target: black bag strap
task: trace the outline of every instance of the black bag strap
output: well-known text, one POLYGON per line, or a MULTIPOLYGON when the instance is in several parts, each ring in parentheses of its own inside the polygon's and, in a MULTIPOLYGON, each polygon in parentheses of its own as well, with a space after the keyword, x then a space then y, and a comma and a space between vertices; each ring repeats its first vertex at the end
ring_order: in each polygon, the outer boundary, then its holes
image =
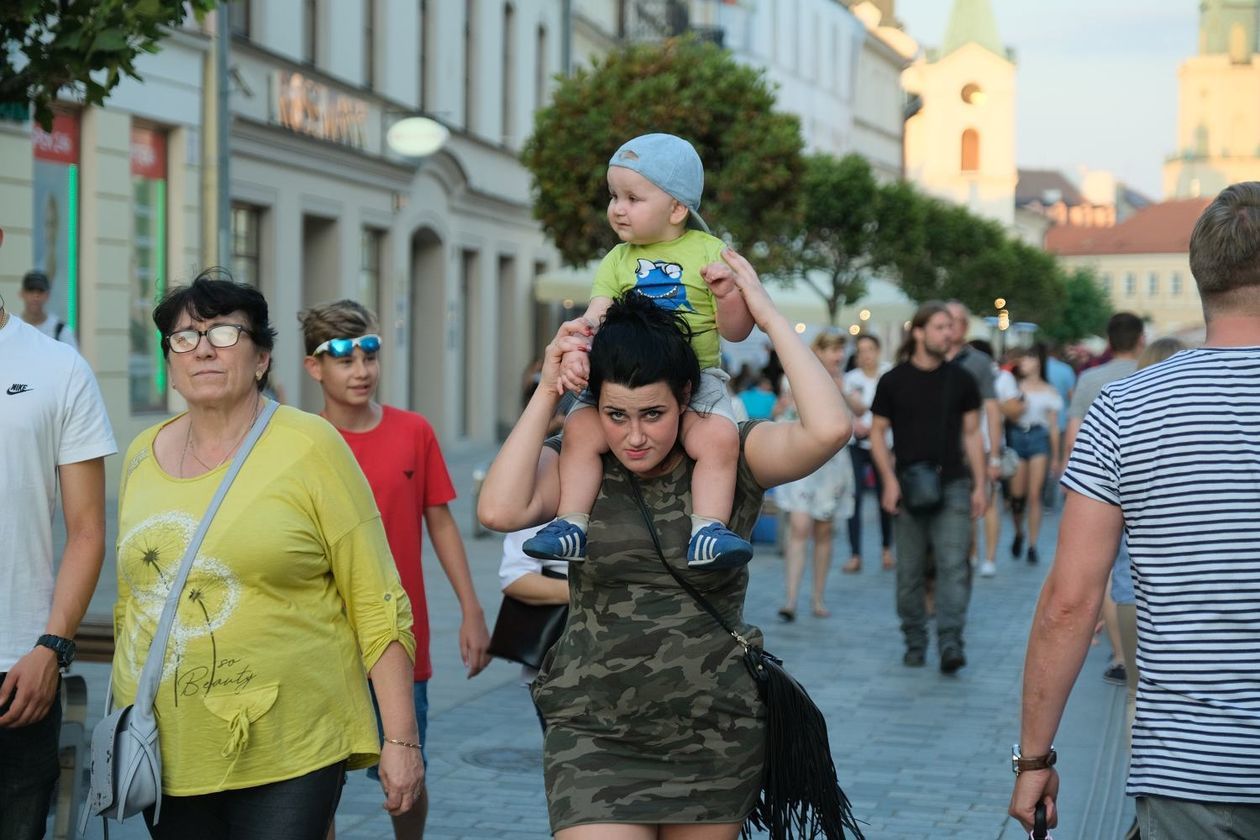
POLYGON ((652 541, 659 560, 666 570, 674 579, 713 619, 717 624, 739 644, 746 654, 753 646, 749 641, 729 625, 721 615, 703 595, 671 566, 665 558, 653 517, 644 500, 638 478, 622 467, 631 488, 632 492, 652 541))

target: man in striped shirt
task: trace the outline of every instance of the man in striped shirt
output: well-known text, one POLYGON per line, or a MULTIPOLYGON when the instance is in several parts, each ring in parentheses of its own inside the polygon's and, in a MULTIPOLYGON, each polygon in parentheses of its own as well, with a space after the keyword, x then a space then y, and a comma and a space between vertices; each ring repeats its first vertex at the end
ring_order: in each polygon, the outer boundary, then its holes
POLYGON ((1068 696, 1085 657, 1121 531, 1127 531, 1137 601, 1139 686, 1127 793, 1135 796, 1142 837, 1203 838, 1259 838, 1260 834, 1260 246, 1260 181, 1231 185, 1214 200, 1197 223, 1190 242, 1190 264, 1204 305, 1207 344, 1106 386, 1085 416, 1062 483, 1067 491, 1056 559, 1044 585, 1031 630, 1024 677, 1023 715, 1010 813, 1028 827, 1037 802, 1046 802, 1051 827, 1058 821, 1053 805, 1060 784, 1051 758, 1052 742, 1068 696))

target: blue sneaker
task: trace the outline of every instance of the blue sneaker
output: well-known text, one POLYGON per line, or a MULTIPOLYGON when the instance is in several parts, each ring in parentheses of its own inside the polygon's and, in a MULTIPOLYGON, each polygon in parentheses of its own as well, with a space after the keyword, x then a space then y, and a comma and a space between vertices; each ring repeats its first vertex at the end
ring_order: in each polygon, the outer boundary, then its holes
POLYGON ((587 536, 583 530, 564 519, 556 519, 541 529, 533 536, 523 543, 523 552, 534 559, 576 562, 580 562, 586 559, 587 536))
POLYGON ((752 545, 719 523, 714 522, 706 526, 692 536, 688 547, 687 562, 690 569, 722 569, 739 567, 748 563, 752 556, 752 545))

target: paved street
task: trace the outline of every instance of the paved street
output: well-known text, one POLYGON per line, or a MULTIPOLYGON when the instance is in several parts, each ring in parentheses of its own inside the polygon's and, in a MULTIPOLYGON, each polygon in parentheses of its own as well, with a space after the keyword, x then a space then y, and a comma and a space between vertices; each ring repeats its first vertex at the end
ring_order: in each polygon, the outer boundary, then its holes
MULTIPOLYGON (((1057 517, 1049 518, 1040 547, 1044 563, 1033 568, 1002 553, 998 578, 976 580, 967 633, 969 666, 951 678, 933 668, 907 669, 900 664, 902 648, 893 607, 893 572, 881 572, 873 545, 861 575, 842 575, 837 568, 848 551, 839 547, 829 586, 830 619, 802 616, 791 626, 775 618, 783 590, 781 560, 772 546, 763 546, 754 560, 746 616, 766 630, 767 644, 811 692, 828 717, 833 753, 845 788, 870 840, 921 840, 928 838, 1011 840, 1025 836, 1005 814, 1012 781, 1009 765, 1010 744, 1018 738, 1018 704, 1023 653, 1032 609, 1053 548, 1057 517)), ((428 744, 431 804, 428 838, 545 838, 548 832, 540 764, 541 738, 526 691, 518 684, 516 666, 498 661, 471 682, 462 678, 455 641, 459 618, 455 602, 436 562, 426 566, 431 604, 434 665, 428 744)), ((1118 838, 1132 817, 1132 803, 1123 797, 1122 690, 1100 680, 1107 656, 1106 641, 1092 649, 1068 708, 1058 742, 1063 783, 1059 838, 1118 838)), ((339 838, 390 837, 378 787, 356 772, 347 786, 336 818, 339 838)), ((488 536, 467 539, 476 585, 491 620, 497 607, 498 539, 488 536)), ((453 510, 467 537, 471 530, 471 473, 492 451, 470 448, 447 453, 461 496, 453 510)), ((108 672, 105 665, 79 665, 74 669, 89 679, 94 723, 108 672)), ((106 614, 113 597, 111 567, 93 604, 93 613, 106 614)), ((121 839, 147 836, 137 822, 110 834, 121 839)), ((86 836, 101 837, 99 822, 86 836)), ((866 527, 867 539, 874 539, 878 528, 866 527)), ((865 511, 874 515, 870 496, 865 511)))

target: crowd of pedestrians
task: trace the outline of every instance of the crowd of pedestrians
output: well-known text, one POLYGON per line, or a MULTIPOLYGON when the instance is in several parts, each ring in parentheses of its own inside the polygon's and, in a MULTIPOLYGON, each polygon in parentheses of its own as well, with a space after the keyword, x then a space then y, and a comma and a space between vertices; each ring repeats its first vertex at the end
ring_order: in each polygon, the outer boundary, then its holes
MULTIPOLYGON (((676 173, 695 154, 665 135, 634 139, 610 160, 610 223, 625 243, 597 283, 588 317, 562 325, 536 370, 521 417, 487 473, 477 509, 483 523, 504 533, 503 591, 528 605, 569 605, 567 624, 540 666, 525 673, 544 733, 544 784, 553 833, 560 838, 735 838, 763 793, 768 701, 746 656, 763 635, 741 619, 753 533, 768 488, 785 517, 783 622, 795 622, 807 567, 811 618, 844 611, 827 597, 837 527, 845 530, 843 574, 863 573, 862 497, 877 499, 880 561, 904 644, 901 665, 925 667, 935 632, 935 666, 947 676, 967 666, 966 623, 975 579, 997 576, 1000 544, 1020 563, 1037 564, 1045 511, 1065 488, 1059 541, 1031 627, 1010 814, 1029 827, 1038 804, 1057 822, 1054 734, 1088 646, 1104 628, 1113 654, 1102 678, 1126 686, 1131 758, 1128 791, 1139 802, 1130 837, 1260 837, 1260 758, 1251 746, 1260 680, 1253 653, 1260 603, 1249 515, 1260 501, 1253 415, 1260 405, 1260 183, 1227 188, 1202 215, 1191 241, 1191 266, 1203 300, 1208 335, 1199 349, 1165 338, 1146 344, 1145 324, 1130 312, 1109 319, 1104 357, 1078 369, 1038 342, 999 353, 970 337, 971 315, 960 301, 922 303, 889 361, 879 336, 822 331, 804 345, 744 258, 704 233, 696 183, 676 173), (774 348, 768 368, 730 378, 717 367, 716 336, 744 337, 755 325, 774 348)), ((383 341, 373 312, 350 299, 312 306, 300 315, 306 370, 323 393, 318 417, 268 399, 275 329, 259 291, 211 270, 164 296, 153 312, 172 382, 188 409, 145 430, 125 449, 119 489, 113 704, 151 703, 162 745, 162 803, 143 812, 151 836, 329 838, 346 772, 372 767, 398 839, 424 836, 429 635, 420 548, 425 530, 462 610, 457 646, 470 678, 489 664, 490 634, 449 504, 455 493, 434 433, 423 416, 376 402, 383 341), (173 603, 170 634, 159 616, 173 603), (166 655, 146 672, 150 649, 166 655)), ((8 401, 0 415, 0 539, 14 548, 0 566, 0 837, 41 837, 58 768, 59 672, 75 659, 75 637, 105 557, 104 459, 117 451, 97 383, 56 314, 47 311, 48 279, 33 271, 22 280, 22 316, 0 305, 0 372, 8 401), (51 522, 59 498, 68 533, 63 555, 54 559, 51 522)))

